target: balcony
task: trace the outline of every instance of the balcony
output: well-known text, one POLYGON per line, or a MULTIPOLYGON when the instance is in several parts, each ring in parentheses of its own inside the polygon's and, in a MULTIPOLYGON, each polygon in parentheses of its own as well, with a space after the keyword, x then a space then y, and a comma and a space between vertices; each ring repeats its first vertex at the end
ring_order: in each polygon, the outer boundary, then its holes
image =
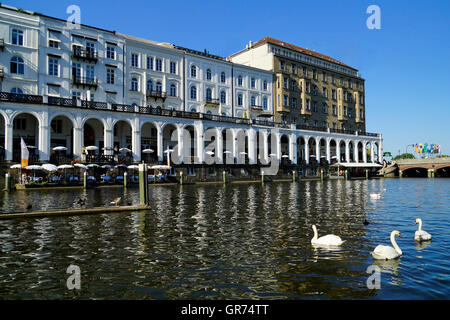
POLYGON ((21 94, 5 92, 0 92, 0 101, 14 102, 21 103, 38 104, 42 104, 43 102, 43 97, 41 96, 33 95, 21 94))
POLYGON ((346 121, 348 120, 348 116, 343 114, 341 114, 338 116, 338 120, 341 121, 346 121))
POLYGON ((4 75, 4 68, 0 68, 0 79, 3 79, 4 75))
POLYGON ((94 50, 87 50, 83 48, 74 47, 72 50, 72 57, 75 59, 79 59, 87 61, 96 62, 97 62, 98 58, 98 53, 94 50))
POLYGON ((73 75, 72 80, 73 84, 79 86, 87 87, 91 87, 96 88, 98 85, 98 78, 86 77, 77 76, 73 75))
POLYGON ((4 46, 4 40, 2 37, 0 40, 0 50, 2 50, 3 52, 4 46))
POLYGON ((291 112, 291 110, 290 106, 286 105, 281 105, 283 106, 277 106, 276 112, 277 110, 277 112, 286 114, 291 112))
POLYGON ((258 105, 253 105, 249 107, 252 109, 250 110, 257 111, 262 111, 263 109, 263 107, 258 105))
POLYGON ((48 99, 48 103, 49 105, 60 106, 77 106, 77 100, 74 98, 64 98, 49 96, 48 99))
POLYGON ((146 94, 147 99, 152 98, 156 99, 159 98, 163 100, 163 102, 166 98, 167 97, 166 92, 158 91, 159 90, 155 91, 151 90, 152 91, 147 91, 146 94))
POLYGON ((206 107, 218 107, 220 103, 219 100, 219 99, 206 98, 204 103, 206 107))
POLYGON ((300 114, 304 116, 310 116, 312 115, 311 110, 312 109, 301 108, 300 112, 301 110, 300 114))

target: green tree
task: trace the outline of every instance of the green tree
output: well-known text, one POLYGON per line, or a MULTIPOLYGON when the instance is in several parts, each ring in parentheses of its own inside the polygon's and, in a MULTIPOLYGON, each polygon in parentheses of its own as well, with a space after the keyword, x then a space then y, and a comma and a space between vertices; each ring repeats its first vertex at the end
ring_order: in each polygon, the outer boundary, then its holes
POLYGON ((415 159, 415 156, 413 154, 409 153, 405 153, 398 155, 392 160, 407 159, 415 159))

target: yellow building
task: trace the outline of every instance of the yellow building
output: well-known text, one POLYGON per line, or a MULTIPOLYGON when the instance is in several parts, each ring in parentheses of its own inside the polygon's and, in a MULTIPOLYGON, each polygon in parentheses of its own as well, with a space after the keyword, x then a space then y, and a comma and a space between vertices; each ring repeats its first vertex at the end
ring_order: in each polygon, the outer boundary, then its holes
POLYGON ((365 110, 364 79, 359 76, 358 70, 328 56, 269 37, 266 37, 255 43, 250 42, 244 50, 230 56, 231 61, 267 70, 274 71, 273 91, 274 121, 281 122, 293 123, 300 127, 310 126, 320 128, 326 128, 365 132, 365 110))

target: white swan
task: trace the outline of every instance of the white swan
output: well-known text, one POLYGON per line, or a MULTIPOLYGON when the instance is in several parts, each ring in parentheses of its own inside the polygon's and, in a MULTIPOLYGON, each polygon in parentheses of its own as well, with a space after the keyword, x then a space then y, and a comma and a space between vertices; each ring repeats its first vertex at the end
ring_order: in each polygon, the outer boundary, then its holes
POLYGON ((318 238, 318 234, 317 229, 315 225, 311 225, 314 232, 314 236, 310 242, 314 245, 322 245, 333 246, 337 246, 341 245, 344 241, 338 236, 330 234, 325 236, 318 238))
POLYGON ((402 255, 402 251, 397 244, 395 240, 395 236, 397 235, 401 238, 401 235, 399 231, 395 230, 391 232, 390 239, 393 246, 393 247, 382 245, 378 245, 371 253, 374 259, 383 259, 385 260, 394 259, 402 255))
POLYGON ((370 196, 371 199, 379 199, 381 198, 381 194, 380 193, 376 194, 375 193, 371 193, 370 196))
POLYGON ((415 233, 414 240, 419 241, 427 241, 432 239, 431 235, 427 232, 423 230, 422 229, 422 221, 419 217, 415 220, 415 224, 419 223, 418 229, 415 233))

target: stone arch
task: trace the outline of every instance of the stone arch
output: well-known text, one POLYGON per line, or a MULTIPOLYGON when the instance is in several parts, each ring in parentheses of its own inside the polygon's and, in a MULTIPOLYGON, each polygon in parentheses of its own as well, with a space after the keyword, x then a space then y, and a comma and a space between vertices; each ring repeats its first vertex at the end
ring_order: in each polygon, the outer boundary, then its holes
POLYGON ((141 122, 140 126, 141 140, 141 158, 146 162, 157 162, 160 150, 158 150, 158 128, 160 127, 158 123, 150 120, 146 120, 141 122), (143 151, 150 148, 153 152, 148 153, 143 151))
POLYGON ((16 162, 20 162, 21 152, 21 138, 23 138, 25 142, 28 147, 29 153, 29 163, 37 162, 39 159, 39 144, 41 138, 39 130, 41 126, 42 120, 37 112, 31 111, 19 111, 11 115, 10 122, 13 126, 13 132, 12 136, 13 140, 13 149, 12 147, 13 158, 12 160, 16 162))
POLYGON ((50 145, 50 162, 56 164, 68 163, 73 159, 75 143, 74 132, 74 125, 75 121, 72 116, 65 113, 58 113, 53 115, 49 120, 50 126, 49 125, 50 145), (68 149, 59 151, 57 150, 53 150, 53 148, 62 146, 68 149))

